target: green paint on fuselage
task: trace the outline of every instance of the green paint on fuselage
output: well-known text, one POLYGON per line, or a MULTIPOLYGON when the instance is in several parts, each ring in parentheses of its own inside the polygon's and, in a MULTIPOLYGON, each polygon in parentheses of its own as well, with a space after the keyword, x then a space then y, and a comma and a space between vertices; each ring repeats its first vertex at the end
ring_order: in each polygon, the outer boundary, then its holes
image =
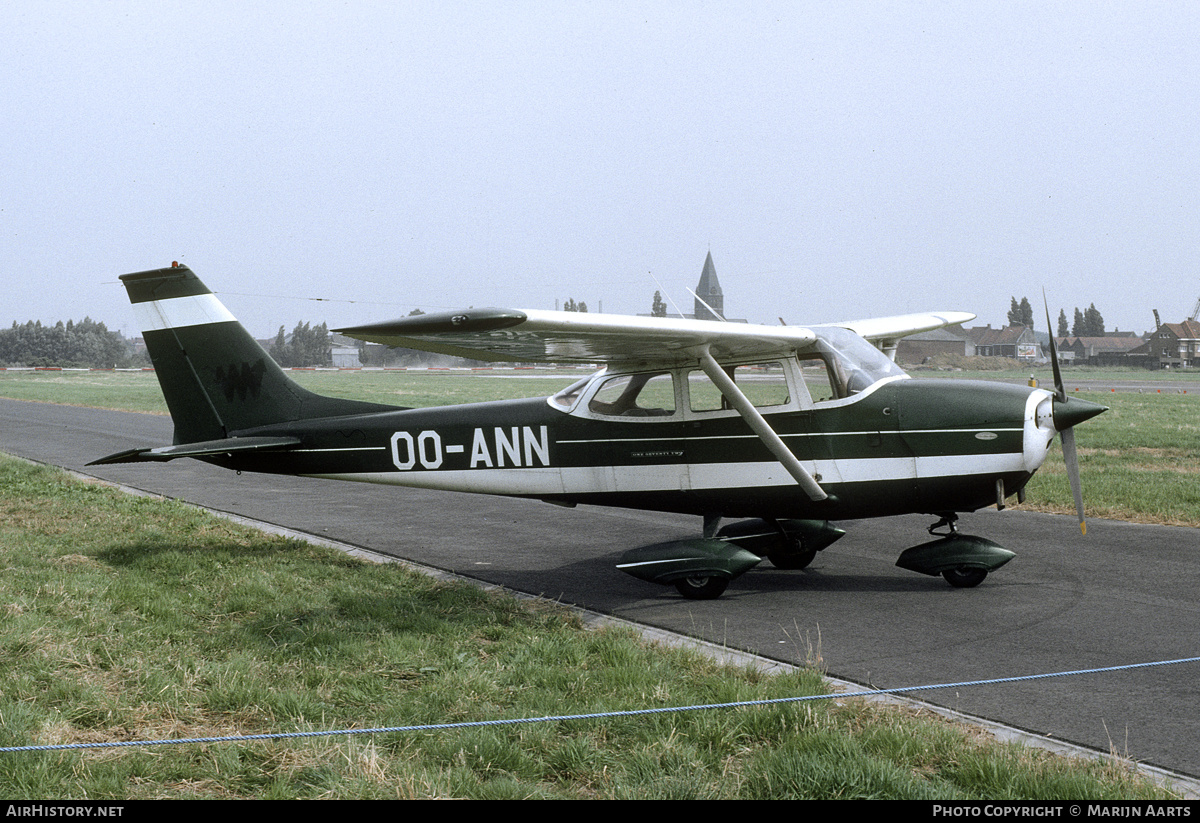
POLYGON ((855 518, 918 512, 971 510, 995 503, 995 478, 1002 476, 1007 494, 1015 493, 1031 476, 1023 471, 971 473, 971 456, 1020 455, 1028 388, 981 382, 899 380, 852 400, 817 405, 810 410, 765 415, 798 459, 837 467, 850 461, 869 468, 874 460, 913 466, 907 476, 840 482, 836 471, 821 484, 836 499, 815 504, 781 471, 777 485, 696 487, 672 481, 681 469, 756 464, 778 468, 777 462, 740 417, 731 414, 630 420, 592 418, 565 413, 541 398, 392 411, 286 423, 238 431, 236 435, 293 435, 303 440, 299 451, 213 459, 222 466, 241 470, 285 474, 340 475, 387 474, 386 482, 406 485, 406 476, 426 472, 485 472, 611 468, 614 473, 661 466, 665 473, 664 487, 633 490, 610 489, 532 495, 556 501, 695 513, 719 511, 728 516, 855 518), (921 477, 916 467, 917 457, 946 457, 962 464, 955 476, 921 477))

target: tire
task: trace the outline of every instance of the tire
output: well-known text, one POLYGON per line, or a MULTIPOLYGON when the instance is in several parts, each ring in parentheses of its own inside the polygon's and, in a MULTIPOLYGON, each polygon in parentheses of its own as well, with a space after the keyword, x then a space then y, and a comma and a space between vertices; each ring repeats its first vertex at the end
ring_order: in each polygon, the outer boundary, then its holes
POLYGON ((943 571, 942 575, 948 584, 957 588, 969 588, 977 586, 987 577, 988 572, 984 569, 967 567, 968 568, 950 569, 943 571))
POLYGON ((678 592, 685 598, 700 600, 714 599, 720 596, 725 590, 729 581, 723 577, 694 575, 676 580, 674 584, 678 592))

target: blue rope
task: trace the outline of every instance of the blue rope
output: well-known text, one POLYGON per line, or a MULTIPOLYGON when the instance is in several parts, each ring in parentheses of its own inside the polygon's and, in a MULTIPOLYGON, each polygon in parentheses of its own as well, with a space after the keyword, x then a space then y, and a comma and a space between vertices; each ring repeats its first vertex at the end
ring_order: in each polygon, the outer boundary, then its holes
POLYGON ((951 688, 957 688, 1111 672, 1178 664, 1200 662, 1200 657, 1188 658, 1088 669, 1000 678, 828 694, 721 703, 582 714, 405 726, 317 731, 131 741, 27 746, 0 747, 0 753, 151 746, 180 744, 230 742, 388 733, 428 731, 551 722, 639 716, 706 710, 761 706, 817 700, 875 696, 951 688))

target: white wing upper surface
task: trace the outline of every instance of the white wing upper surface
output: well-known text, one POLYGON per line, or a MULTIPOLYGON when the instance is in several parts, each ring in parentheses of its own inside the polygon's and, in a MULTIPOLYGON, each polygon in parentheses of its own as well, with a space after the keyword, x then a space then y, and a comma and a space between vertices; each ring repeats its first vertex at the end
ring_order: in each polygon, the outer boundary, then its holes
MULTIPOLYGON (((696 320, 551 311, 484 308, 424 315, 334 330, 354 338, 386 345, 491 361, 604 363, 619 366, 669 366, 696 360, 706 347, 719 360, 770 358, 786 356, 815 347, 817 336, 809 327, 769 326, 696 320)), ((892 338, 972 319, 973 315, 961 313, 915 315, 834 325, 845 327, 869 339, 892 338)))
POLYGON ((866 319, 838 323, 824 324, 848 329, 871 341, 896 340, 909 335, 933 330, 947 326, 968 322, 976 317, 974 313, 960 312, 935 312, 910 314, 890 317, 866 319))
POLYGON ((469 309, 464 311, 421 316, 336 330, 351 337, 377 343, 477 359, 503 361, 603 363, 617 365, 668 365, 696 360, 706 346, 719 358, 779 356, 814 345, 816 337, 811 330, 795 327, 775 327, 670 318, 660 318, 533 310, 469 309))

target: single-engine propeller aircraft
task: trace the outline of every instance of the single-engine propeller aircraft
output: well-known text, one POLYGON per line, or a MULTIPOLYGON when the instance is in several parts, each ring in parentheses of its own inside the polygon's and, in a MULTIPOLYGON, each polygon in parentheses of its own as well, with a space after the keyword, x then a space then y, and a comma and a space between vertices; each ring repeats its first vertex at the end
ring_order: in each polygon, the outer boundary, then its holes
POLYGON ((1060 431, 1083 526, 1072 426, 1105 411, 1103 406, 1066 396, 1055 358, 1056 391, 978 381, 912 379, 889 358, 901 336, 971 320, 968 313, 919 314, 808 327, 488 308, 424 315, 338 330, 361 340, 483 360, 602 364, 605 368, 548 398, 413 409, 320 396, 295 385, 186 265, 122 275, 175 425, 174 446, 125 450, 94 463, 166 461, 189 456, 230 469, 532 498, 569 507, 579 503, 694 514, 703 517, 701 536, 629 550, 617 567, 644 580, 674 586, 688 598, 713 598, 764 557, 781 569, 799 569, 845 533, 829 521, 923 513, 940 518, 928 531, 939 539, 903 551, 896 565, 970 588, 1015 555, 990 541, 957 532, 957 513, 1006 504, 1042 465, 1054 435, 1060 431))

